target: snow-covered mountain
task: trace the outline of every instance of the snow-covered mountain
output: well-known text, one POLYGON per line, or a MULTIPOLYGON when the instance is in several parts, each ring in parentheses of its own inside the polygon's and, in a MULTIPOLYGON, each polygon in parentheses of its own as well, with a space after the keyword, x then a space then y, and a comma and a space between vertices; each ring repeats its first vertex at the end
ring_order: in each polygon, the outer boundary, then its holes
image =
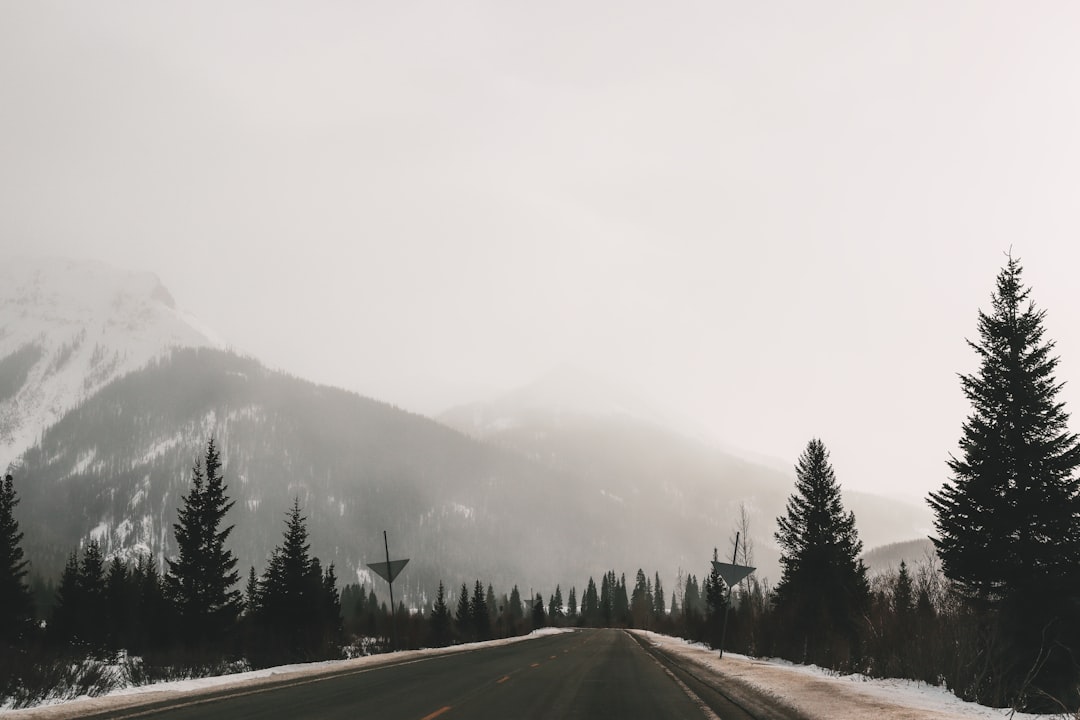
POLYGON ((154 274, 121 271, 97 262, 50 259, 7 258, 0 266, 0 458, 14 459, 39 438, 43 430, 115 378, 141 367, 173 347, 222 347, 222 343, 192 317, 178 310, 169 292, 154 274))

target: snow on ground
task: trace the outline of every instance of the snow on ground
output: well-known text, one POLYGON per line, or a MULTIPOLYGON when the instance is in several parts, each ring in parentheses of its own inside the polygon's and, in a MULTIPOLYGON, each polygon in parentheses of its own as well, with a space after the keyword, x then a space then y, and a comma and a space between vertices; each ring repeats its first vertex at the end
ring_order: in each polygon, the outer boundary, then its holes
POLYGON ((636 634, 663 650, 722 678, 742 684, 771 697, 813 719, 832 720, 863 720, 871 716, 876 720, 956 720, 985 719, 1046 720, 1047 716, 1021 713, 1012 714, 1010 710, 990 708, 961 700, 944 688, 910 680, 869 678, 862 675, 840 675, 816 666, 795 665, 780 659, 761 660, 727 652, 721 660, 717 651, 684 640, 647 631, 631 630, 636 634))
POLYGON ((65 720, 144 704, 165 701, 190 693, 189 701, 196 701, 199 694, 213 691, 243 687, 254 689, 264 685, 290 681, 317 682, 320 676, 330 675, 340 672, 408 662, 419 662, 438 656, 511 644, 544 636, 574 631, 566 628, 544 628, 523 636, 446 647, 372 655, 344 661, 329 661, 281 666, 221 676, 173 681, 120 689, 99 697, 85 697, 51 705, 19 710, 0 710, 0 716, 20 720, 65 720))

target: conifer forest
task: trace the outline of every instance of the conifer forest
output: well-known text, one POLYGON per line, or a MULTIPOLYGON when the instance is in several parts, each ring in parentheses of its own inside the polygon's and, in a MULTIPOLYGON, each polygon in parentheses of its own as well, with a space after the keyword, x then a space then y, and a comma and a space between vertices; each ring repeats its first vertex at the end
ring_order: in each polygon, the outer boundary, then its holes
POLYGON ((781 551, 781 575, 773 581, 753 574, 729 588, 711 560, 754 566, 748 513, 730 519, 731 536, 702 549, 700 566, 600 568, 590 577, 566 577, 553 587, 534 588, 526 576, 508 587, 496 587, 485 577, 444 577, 422 597, 397 597, 393 608, 385 584, 341 583, 333 563, 324 563, 310 551, 308 518, 299 497, 281 511, 280 540, 262 567, 240 567, 229 540, 244 513, 233 512, 227 463, 212 437, 207 440, 171 528, 178 552, 161 563, 148 554, 133 560, 107 556, 95 540, 72 548, 59 578, 32 578, 18 517, 20 487, 34 479, 9 473, 0 488, 0 698, 12 707, 31 706, 61 686, 72 696, 99 694, 115 686, 376 653, 521 636, 543 626, 645 628, 756 657, 776 657, 869 676, 907 678, 947 687, 965 700, 1035 712, 1080 711, 1080 442, 1058 393, 1066 379, 1057 376, 1058 356, 1019 260, 1009 256, 967 342, 979 365, 958 379, 970 409, 954 448, 903 447, 904 453, 950 453, 942 486, 927 499, 935 518, 934 550, 919 561, 872 575, 863 561, 857 517, 844 506, 828 446, 809 429, 785 511, 769 529, 781 551))

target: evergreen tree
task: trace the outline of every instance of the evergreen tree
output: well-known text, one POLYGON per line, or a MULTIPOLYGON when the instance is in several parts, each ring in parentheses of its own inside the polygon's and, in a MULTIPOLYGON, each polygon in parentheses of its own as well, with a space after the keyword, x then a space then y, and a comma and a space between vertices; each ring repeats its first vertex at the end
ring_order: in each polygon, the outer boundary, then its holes
POLYGON ((575 587, 571 587, 567 603, 567 614, 569 618, 576 619, 578 614, 578 606, 576 596, 576 591, 575 587))
POLYGON ((511 592, 509 600, 509 614, 512 620, 520 620, 524 618, 524 610, 519 589, 515 583, 511 592))
POLYGON ((687 619, 692 620, 701 613, 701 607, 700 592, 696 577, 692 574, 686 575, 686 582, 684 591, 683 614, 687 619))
POLYGON ((544 605, 542 595, 538 593, 533 600, 532 617, 532 621, 533 629, 538 629, 546 626, 547 622, 544 610, 544 605))
MULTIPOLYGON (((621 574, 618 584, 613 584, 612 603, 612 610, 615 621, 621 624, 627 622, 629 614, 629 600, 626 581, 625 574, 621 574)), ((612 575, 614 579, 614 571, 612 575)))
POLYGON ((337 586, 337 580, 334 563, 331 563, 323 575, 321 585, 323 646, 322 651, 328 654, 338 655, 344 636, 342 609, 340 596, 337 586))
POLYGON ((106 622, 109 646, 116 649, 128 646, 129 634, 128 629, 131 618, 132 608, 129 573, 127 567, 116 555, 109 564, 105 579, 105 597, 104 608, 106 612, 106 622))
POLYGON ((664 593, 658 573, 656 571, 654 581, 654 613, 657 618, 662 618, 666 614, 664 593))
POLYGON ((7 474, 0 486, 0 610, 0 647, 17 644, 25 638, 30 629, 30 624, 33 617, 33 607, 30 589, 26 581, 28 564, 21 546, 23 535, 14 516, 14 509, 19 501, 15 493, 12 475, 7 474))
POLYGON ((910 574, 907 568, 906 562, 902 560, 900 564, 899 571, 894 584, 893 593, 893 609, 897 616, 901 618, 905 617, 911 612, 914 602, 914 593, 913 586, 910 574))
POLYGON ((457 627, 460 634, 467 639, 472 637, 474 632, 474 626, 469 599, 469 594, 466 584, 462 583, 460 590, 459 595, 455 618, 457 627))
POLYGON ((600 603, 596 585, 593 578, 591 576, 588 581, 582 604, 582 618, 585 625, 592 626, 598 625, 599 620, 600 608, 600 603))
POLYGON ((224 546, 233 529, 232 525, 219 529, 224 517, 234 504, 226 495, 218 451, 212 438, 208 443, 204 471, 198 460, 194 466, 191 490, 182 500, 178 521, 174 526, 179 554, 175 560, 169 559, 166 580, 169 595, 174 602, 188 640, 196 644, 218 644, 234 626, 242 607, 240 591, 231 589, 239 580, 239 573, 236 569, 237 558, 224 546))
POLYGON ((599 600, 599 619, 602 626, 609 627, 612 625, 614 614, 614 599, 613 601, 614 590, 613 585, 618 584, 614 577, 614 571, 610 571, 602 577, 599 600))
POLYGON ((777 605, 790 637, 795 643, 788 652, 828 666, 847 663, 857 651, 856 618, 868 604, 869 590, 865 567, 858 557, 863 545, 858 538, 853 513, 844 511, 839 487, 829 460, 829 453, 820 439, 812 439, 798 460, 795 493, 789 497, 785 515, 777 519, 779 528, 775 534, 781 549, 782 577, 776 588, 777 605))
POLYGON ((432 609, 431 618, 431 628, 433 644, 438 647, 445 645, 449 637, 450 623, 450 612, 446 604, 445 597, 445 589, 442 581, 440 579, 436 598, 432 609))
POLYGON ((80 569, 77 554, 73 552, 69 557, 61 576, 60 582, 57 588, 56 599, 48 626, 49 639, 56 645, 75 644, 79 642, 82 630, 80 622, 80 615, 83 607, 79 577, 80 569))
POLYGON ((253 617, 255 614, 259 605, 259 585, 254 566, 250 566, 249 573, 245 589, 244 602, 244 609, 246 617, 253 617))
POLYGON ((551 596, 549 601, 548 612, 549 620, 552 624, 556 624, 563 616, 563 600, 561 592, 561 587, 557 584, 556 590, 551 596))
POLYGON ((277 646, 276 651, 285 653, 288 658, 302 659, 325 655, 333 649, 324 646, 327 615, 329 604, 336 605, 340 614, 335 586, 332 599, 327 597, 329 591, 318 559, 310 556, 306 518, 302 515, 299 500, 295 497, 293 508, 288 514, 282 544, 274 549, 258 589, 259 606, 257 614, 260 624, 268 634, 276 636, 277 646))
POLYGON ((109 621, 106 594, 105 569, 104 560, 97 540, 91 540, 88 544, 80 566, 78 580, 81 605, 78 611, 80 635, 95 651, 104 647, 109 621))
POLYGON ((493 587, 489 582, 486 593, 485 602, 488 612, 489 629, 494 624, 498 617, 499 613, 499 607, 497 603, 493 587))
POLYGON ((648 626, 648 619, 652 609, 652 604, 647 585, 646 577, 643 570, 639 568, 630 600, 630 610, 632 625, 639 628, 644 628, 648 626))
MULTIPOLYGON (((1062 385, 1053 377, 1059 361, 1053 354, 1054 343, 1044 338, 1045 310, 1037 310, 1023 281, 1021 263, 1010 256, 997 278, 990 313, 978 312, 978 342, 967 341, 980 360, 977 373, 960 376, 962 389, 973 410, 962 427, 961 457, 948 460, 952 477, 939 492, 929 494, 939 536, 934 540, 945 574, 976 610, 998 629, 986 636, 998 655, 1001 701, 1015 702, 1019 693, 1051 695, 1075 708, 1080 704, 1071 657, 1080 647, 1080 523, 1080 480, 1075 471, 1080 462, 1080 440, 1066 428, 1068 416, 1058 395, 1062 385)), ((1033 701, 1030 709, 1053 708, 1033 701)), ((975 690, 974 695, 986 696, 986 690, 975 690)))
POLYGON ((727 607, 726 587, 715 564, 718 560, 718 549, 714 547, 713 563, 709 574, 706 579, 704 588, 706 612, 707 616, 710 620, 720 617, 727 607))
POLYGON ((476 638, 480 640, 485 640, 490 639, 491 633, 490 619, 488 609, 484 588, 481 582, 477 579, 474 586, 474 590, 470 608, 470 612, 476 638))

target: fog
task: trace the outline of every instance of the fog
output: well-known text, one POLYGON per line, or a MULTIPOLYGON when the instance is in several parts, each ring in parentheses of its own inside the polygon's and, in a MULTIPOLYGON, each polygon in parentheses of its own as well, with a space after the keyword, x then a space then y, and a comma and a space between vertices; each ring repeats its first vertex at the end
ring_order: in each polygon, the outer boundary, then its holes
POLYGON ((914 497, 941 486, 967 410, 955 374, 973 370, 976 310, 988 307, 995 274, 1009 249, 1021 259, 1060 355, 1067 407, 1080 411, 1080 286, 1075 282, 1080 164, 1079 6, 1073 3, 561 2, 35 3, 0 4, 0 254, 72 256, 158 273, 177 301, 240 349, 278 368, 429 414, 525 384, 555 367, 577 365, 627 385, 727 446, 792 464, 811 436, 825 440, 843 486, 914 497))

